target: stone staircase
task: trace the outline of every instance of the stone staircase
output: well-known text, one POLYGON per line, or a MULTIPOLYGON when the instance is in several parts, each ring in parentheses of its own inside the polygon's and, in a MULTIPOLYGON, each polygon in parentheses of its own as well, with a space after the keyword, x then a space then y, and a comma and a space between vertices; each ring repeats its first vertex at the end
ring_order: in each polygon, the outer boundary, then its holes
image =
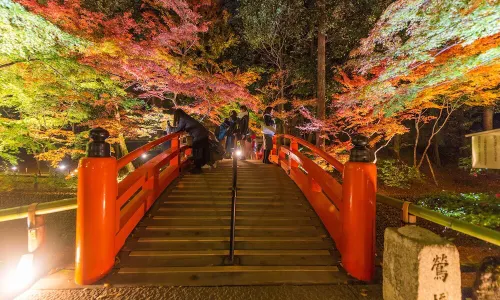
POLYGON ((232 174, 231 161, 225 160, 213 171, 207 170, 202 174, 186 174, 161 196, 146 218, 142 220, 119 254, 117 267, 106 281, 116 284, 156 284, 178 286, 204 286, 298 284, 333 284, 346 283, 350 278, 339 266, 339 254, 317 216, 300 190, 281 168, 254 161, 238 161, 238 191, 236 217, 235 265, 224 265, 224 259, 228 255, 231 211, 231 186, 232 174))

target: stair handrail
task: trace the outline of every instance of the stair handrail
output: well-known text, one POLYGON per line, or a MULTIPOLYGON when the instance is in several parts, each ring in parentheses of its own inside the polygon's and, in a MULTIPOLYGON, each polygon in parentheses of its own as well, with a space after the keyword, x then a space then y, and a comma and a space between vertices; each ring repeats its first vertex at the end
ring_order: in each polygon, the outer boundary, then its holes
POLYGON ((238 156, 236 152, 237 151, 233 151, 232 160, 232 175, 231 198, 231 215, 230 234, 230 238, 229 253, 228 260, 227 264, 231 264, 231 265, 235 263, 235 232, 236 224, 235 226, 236 218, 236 210, 237 188, 237 164, 238 156))

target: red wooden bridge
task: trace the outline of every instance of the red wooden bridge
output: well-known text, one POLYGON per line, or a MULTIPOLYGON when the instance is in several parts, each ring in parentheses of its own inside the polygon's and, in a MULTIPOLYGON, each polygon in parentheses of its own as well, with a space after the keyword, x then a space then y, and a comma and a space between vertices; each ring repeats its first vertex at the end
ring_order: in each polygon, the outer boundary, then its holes
POLYGON ((115 284, 147 284, 207 286, 274 284, 318 284, 347 282, 351 277, 368 282, 374 277, 376 174, 375 164, 370 163, 365 140, 357 140, 349 162, 344 165, 328 154, 303 140, 287 135, 276 136, 272 159, 274 165, 266 165, 256 161, 225 160, 218 168, 196 175, 183 173, 188 164, 189 147, 181 143, 183 137, 179 134, 165 136, 138 149, 118 160, 110 156, 106 131, 93 130, 92 136, 94 140, 89 146, 89 157, 82 159, 79 166, 76 257, 75 280, 78 284, 92 284, 102 280, 115 284), (171 147, 155 156, 120 181, 117 180, 120 170, 143 154, 170 140, 171 147), (314 161, 320 159, 330 165, 342 180, 341 184, 314 161))

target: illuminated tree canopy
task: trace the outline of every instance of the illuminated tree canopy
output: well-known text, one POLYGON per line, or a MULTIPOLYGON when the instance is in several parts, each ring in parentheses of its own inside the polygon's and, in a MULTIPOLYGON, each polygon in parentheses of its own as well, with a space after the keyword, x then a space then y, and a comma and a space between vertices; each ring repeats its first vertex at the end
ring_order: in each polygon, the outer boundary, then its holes
MULTIPOLYGON (((346 1, 328 2, 325 9, 327 91, 330 95, 325 120, 318 120, 315 114, 316 48, 318 10, 314 1, 246 1, 144 0, 140 1, 122 0, 105 1, 89 0, 0 0, 0 158, 15 162, 19 149, 24 148, 37 157, 55 164, 68 155, 81 156, 88 130, 94 126, 103 126, 111 132, 110 141, 120 146, 115 150, 127 153, 125 139, 150 136, 164 126, 165 116, 171 107, 181 107, 208 123, 217 124, 238 103, 245 104, 256 113, 268 104, 279 106, 285 130, 309 134, 324 132, 329 152, 340 152, 348 148, 350 136, 359 133, 369 136, 373 146, 383 147, 395 136, 409 132, 409 122, 438 125, 434 136, 448 119, 449 115, 463 106, 491 106, 499 99, 500 71, 500 3, 496 0, 408 0, 346 1)), ((258 121, 251 126, 258 129, 258 121)))
POLYGON ((373 141, 389 140, 395 135, 408 131, 401 121, 413 118, 424 109, 443 107, 443 100, 450 103, 461 102, 471 105, 490 105, 498 99, 500 79, 500 4, 496 1, 439 1, 414 0, 410 1, 397 1, 389 6, 370 33, 368 37, 361 40, 360 46, 351 52, 349 61, 342 67, 336 79, 344 85, 344 93, 335 95, 333 105, 335 115, 328 123, 332 131, 348 128, 350 132, 360 132, 374 137, 373 141))
POLYGON ((360 47, 351 53, 352 60, 345 67, 366 78, 366 83, 349 94, 345 95, 345 99, 357 97, 358 101, 365 99, 376 99, 374 103, 390 101, 392 109, 387 111, 388 114, 408 106, 412 107, 412 102, 431 100, 438 95, 444 95, 454 98, 466 95, 471 102, 483 103, 498 98, 498 85, 500 81, 498 74, 500 51, 500 4, 496 1, 397 1, 389 7, 378 22, 368 38, 362 40, 360 47))

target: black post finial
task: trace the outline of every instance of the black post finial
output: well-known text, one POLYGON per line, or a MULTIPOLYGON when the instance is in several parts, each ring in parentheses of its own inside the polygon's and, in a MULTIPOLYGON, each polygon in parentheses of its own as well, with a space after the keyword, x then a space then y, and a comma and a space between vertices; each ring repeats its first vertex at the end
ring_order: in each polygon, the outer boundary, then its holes
POLYGON ((93 140, 88 144, 87 153, 87 157, 111 157, 111 153, 110 144, 105 141, 110 135, 108 131, 100 127, 96 127, 90 131, 90 138, 93 140))
POLYGON ((352 144, 353 142, 355 148, 351 149, 350 157, 350 161, 353 162, 373 162, 374 158, 372 152, 367 146, 369 141, 367 137, 361 135, 357 135, 352 138, 352 144))

